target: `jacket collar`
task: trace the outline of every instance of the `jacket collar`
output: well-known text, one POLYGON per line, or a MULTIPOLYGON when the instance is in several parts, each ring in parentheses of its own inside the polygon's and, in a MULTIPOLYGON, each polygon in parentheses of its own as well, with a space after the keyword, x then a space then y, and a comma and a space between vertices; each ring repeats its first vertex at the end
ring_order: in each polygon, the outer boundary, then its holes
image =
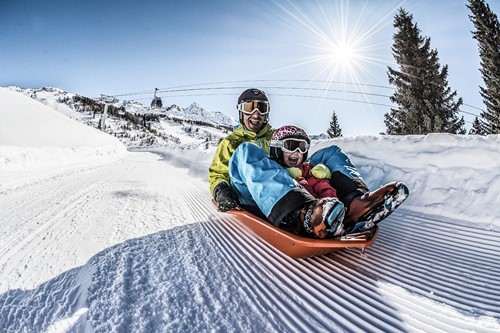
POLYGON ((240 124, 235 128, 234 133, 240 136, 241 136, 253 139, 258 138, 264 137, 269 133, 271 132, 272 128, 272 126, 268 123, 267 123, 256 133, 248 130, 241 124, 240 124))

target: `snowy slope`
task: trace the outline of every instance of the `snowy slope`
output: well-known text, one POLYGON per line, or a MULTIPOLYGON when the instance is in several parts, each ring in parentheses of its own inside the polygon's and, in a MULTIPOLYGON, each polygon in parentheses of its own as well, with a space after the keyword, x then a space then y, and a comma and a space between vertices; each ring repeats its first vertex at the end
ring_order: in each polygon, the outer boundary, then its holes
POLYGON ((113 162, 126 152, 125 146, 115 138, 80 123, 67 117, 43 104, 12 90, 0 87, 0 192, 8 188, 55 175, 62 170, 66 171, 80 167, 88 167, 95 164, 100 165, 104 162, 113 162))
MULTIPOLYGON (((155 154, 144 152, 117 152, 113 161, 95 149, 91 165, 84 165, 86 157, 52 143, 48 148, 35 132, 28 132, 25 144, 52 168, 53 175, 48 178, 42 173, 28 181, 16 182, 1 177, 0 217, 0 331, 4 332, 210 332, 333 332, 500 332, 500 263, 497 259, 500 240, 499 185, 498 181, 500 138, 496 136, 482 137, 435 135, 423 137, 362 137, 318 142, 313 149, 337 143, 350 155, 372 188, 392 178, 407 182, 412 192, 407 202, 381 225, 381 231, 376 243, 364 252, 347 250, 320 257, 296 260, 282 255, 228 216, 215 212, 210 203, 206 173, 213 152, 181 149, 157 149, 155 154), (55 148, 65 152, 72 165, 63 166, 53 155, 55 148)), ((6 122, 4 104, 13 109, 38 109, 27 100, 3 94, 0 111, 2 129, 26 124, 12 117, 6 122)), ((13 162, 17 152, 3 149, 15 138, 3 136, 0 142, 0 159, 13 162)), ((23 168, 8 167, 28 174, 39 166, 16 157, 23 168)), ((114 145, 93 130, 86 133, 105 147, 114 145)), ((63 125, 54 118, 44 126, 56 131, 63 125)), ((73 137, 60 135, 60 142, 72 141, 73 137)))

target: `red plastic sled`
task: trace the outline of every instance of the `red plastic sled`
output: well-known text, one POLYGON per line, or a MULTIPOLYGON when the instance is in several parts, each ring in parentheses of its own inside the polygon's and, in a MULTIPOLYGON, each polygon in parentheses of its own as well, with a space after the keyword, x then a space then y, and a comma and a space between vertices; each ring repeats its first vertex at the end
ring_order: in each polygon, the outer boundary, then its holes
POLYGON ((296 258, 301 258, 315 256, 329 253, 347 248, 360 248, 364 251, 365 248, 371 246, 374 242, 378 232, 378 226, 365 232, 347 235, 339 239, 317 239, 301 237, 274 226, 269 222, 257 217, 245 210, 240 209, 237 209, 226 212, 233 216, 256 234, 273 246, 288 256, 296 258))

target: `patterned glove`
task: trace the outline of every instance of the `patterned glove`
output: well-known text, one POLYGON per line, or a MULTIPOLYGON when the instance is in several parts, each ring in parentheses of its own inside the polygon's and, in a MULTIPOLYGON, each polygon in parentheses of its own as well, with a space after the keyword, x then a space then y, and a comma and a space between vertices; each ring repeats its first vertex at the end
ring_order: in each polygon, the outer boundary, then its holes
POLYGON ((221 212, 225 212, 237 207, 239 203, 236 195, 227 183, 223 182, 219 184, 214 188, 214 198, 217 203, 218 207, 221 212))

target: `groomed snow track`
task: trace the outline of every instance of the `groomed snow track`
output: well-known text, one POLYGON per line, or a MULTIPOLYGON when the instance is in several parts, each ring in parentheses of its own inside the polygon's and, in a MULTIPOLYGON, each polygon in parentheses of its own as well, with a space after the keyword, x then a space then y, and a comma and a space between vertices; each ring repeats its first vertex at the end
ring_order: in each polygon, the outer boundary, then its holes
POLYGON ((254 286, 253 295, 257 301, 274 320, 279 320, 287 331, 315 332, 319 331, 378 332, 403 332, 408 331, 439 332, 493 332, 497 329, 485 327, 476 320, 483 315, 500 319, 500 261, 498 255, 500 237, 498 233, 454 225, 450 222, 416 215, 402 209, 383 222, 377 241, 363 254, 358 250, 346 250, 319 257, 303 259, 292 259, 278 252, 231 218, 216 216, 202 226, 214 239, 223 256, 235 269, 245 284, 254 286), (448 311, 443 311, 442 303, 449 305, 448 311))
MULTIPOLYGON (((357 332, 403 332, 407 331, 438 332, 497 332, 497 324, 485 325, 480 316, 487 316, 500 321, 500 261, 498 257, 500 233, 493 231, 475 229, 457 222, 419 214, 400 208, 383 222, 376 242, 363 253, 357 249, 348 249, 322 256, 303 259, 295 259, 286 256, 255 235, 232 217, 219 213, 212 214, 208 222, 200 224, 216 245, 222 256, 235 271, 255 301, 275 324, 275 331, 328 332, 336 331, 357 332)), ((212 211, 211 206, 201 211, 198 204, 199 219, 212 211)))

